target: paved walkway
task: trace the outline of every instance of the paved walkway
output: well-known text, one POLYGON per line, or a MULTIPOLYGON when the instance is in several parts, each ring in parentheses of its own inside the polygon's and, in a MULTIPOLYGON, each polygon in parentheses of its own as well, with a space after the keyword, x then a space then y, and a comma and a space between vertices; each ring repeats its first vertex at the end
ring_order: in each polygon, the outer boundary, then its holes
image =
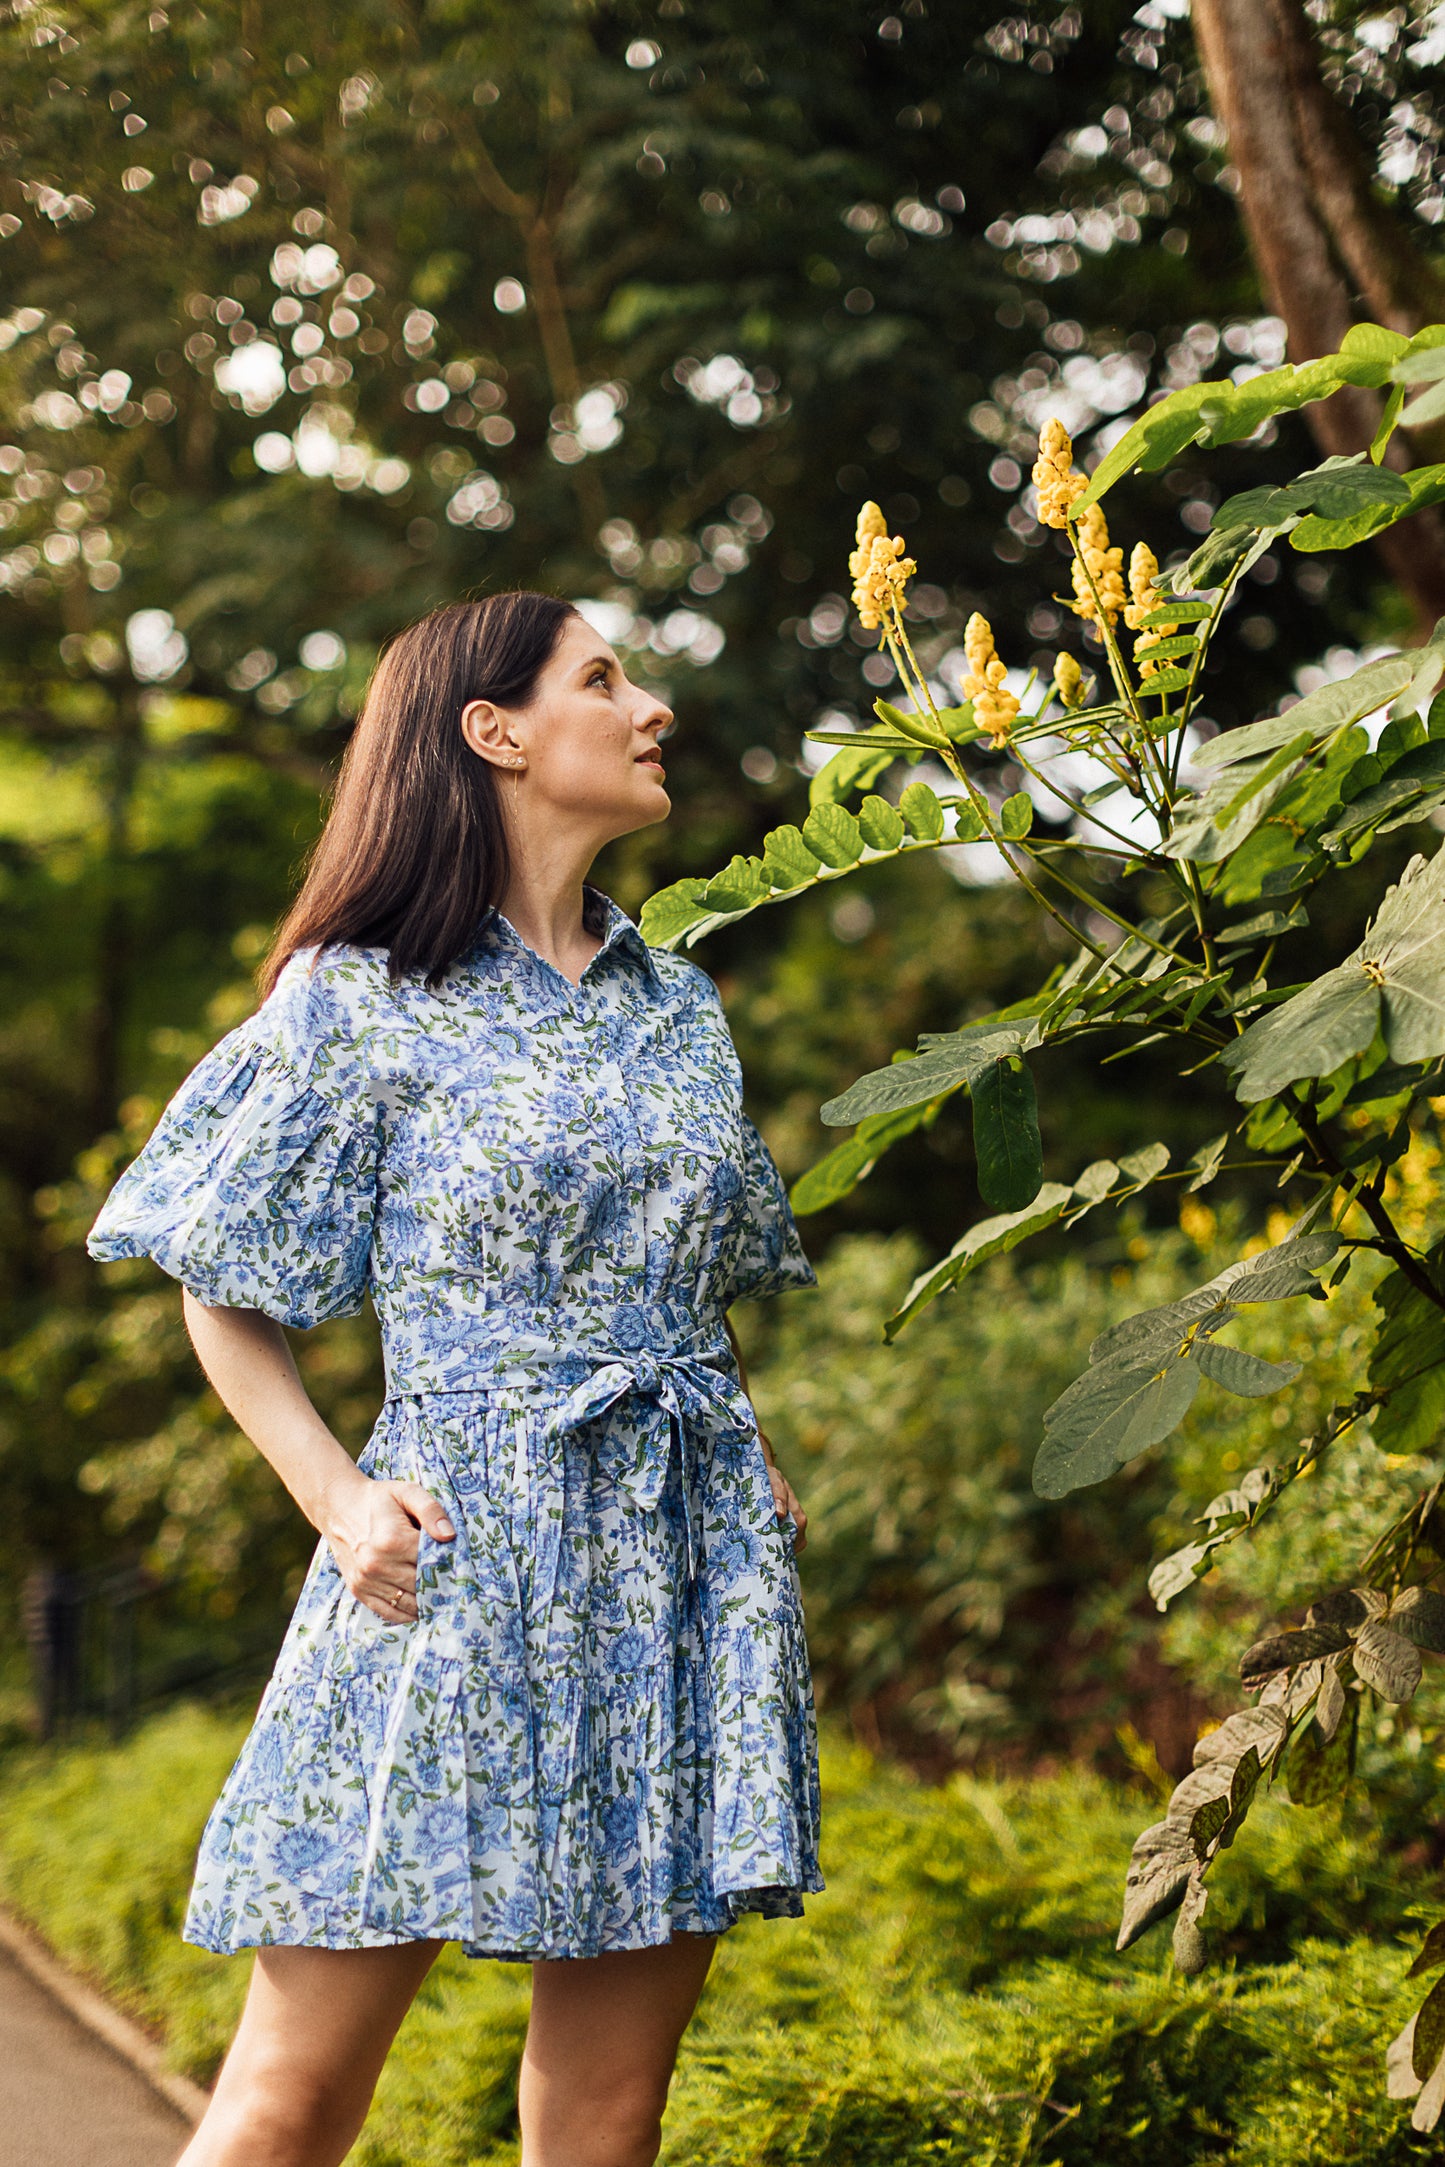
POLYGON ((172 2167, 188 2133, 182 2121, 135 2071, 95 2039, 6 1956, 0 1952, 0 2167, 172 2167))

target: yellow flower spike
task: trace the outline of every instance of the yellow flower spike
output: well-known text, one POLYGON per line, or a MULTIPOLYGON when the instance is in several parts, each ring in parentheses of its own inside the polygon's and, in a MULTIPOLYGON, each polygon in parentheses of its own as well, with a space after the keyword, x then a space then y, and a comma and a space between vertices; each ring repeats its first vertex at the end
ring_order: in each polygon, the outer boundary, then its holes
POLYGON ((1008 741, 1020 705, 1019 698, 1006 687, 1006 666, 996 656, 987 666, 985 689, 974 700, 974 719, 981 731, 990 738, 995 747, 1000 747, 1008 741))
POLYGON ((991 626, 979 612, 973 612, 965 628, 964 646, 968 669, 961 688, 965 697, 973 701, 974 719, 979 729, 998 747, 1007 741, 1020 706, 1019 699, 1006 686, 1007 667, 997 655, 991 626))
POLYGON ((1157 598, 1154 584, 1158 573, 1158 559, 1147 544, 1141 541, 1134 546, 1129 563, 1129 586, 1133 607, 1126 614, 1126 621, 1132 628, 1138 617, 1156 605, 1157 598))
MULTIPOLYGON (((1146 543, 1135 544, 1129 563, 1129 581, 1132 603, 1124 611, 1125 624, 1137 631, 1145 617, 1163 605, 1165 598, 1157 589, 1158 560, 1146 543)), ((1177 632, 1178 626, 1172 623, 1161 623, 1137 632, 1133 656, 1143 678, 1153 674, 1163 665, 1147 658, 1150 648, 1177 632)))
POLYGON ((1056 693, 1065 709, 1074 709, 1083 703, 1083 675, 1081 667, 1076 658, 1069 652, 1061 652, 1056 658, 1053 675, 1053 682, 1056 693))
POLYGON ((1038 456, 1032 470, 1038 501, 1038 516, 1042 524, 1060 530, 1067 528, 1069 507, 1087 486, 1086 477, 1074 470, 1072 441, 1057 417, 1051 417, 1041 430, 1038 456))
POLYGON ((962 690, 965 698, 976 699, 987 689, 987 666, 995 656, 994 638, 988 621, 977 611, 970 616, 965 628, 964 647, 969 672, 963 681, 962 690))
POLYGON ((865 629, 874 630, 884 626, 890 609, 900 614, 906 609, 906 585, 918 570, 915 561, 904 555, 905 544, 901 536, 888 537, 885 530, 873 524, 874 515, 880 523, 882 516, 875 505, 868 504, 859 518, 859 542, 849 560, 854 582, 852 601, 865 629), (865 519, 869 530, 864 536, 865 519))
POLYGON ((1078 522, 1077 536, 1079 552, 1072 567, 1073 586, 1076 598, 1073 607, 1075 615, 1089 622, 1096 621, 1101 611, 1111 626, 1128 604, 1124 582, 1122 549, 1110 546, 1107 524, 1101 508, 1096 504, 1087 508, 1078 522))
POLYGON ((875 538, 887 534, 886 522, 878 504, 869 499, 861 507, 856 524, 856 542, 860 552, 875 538))

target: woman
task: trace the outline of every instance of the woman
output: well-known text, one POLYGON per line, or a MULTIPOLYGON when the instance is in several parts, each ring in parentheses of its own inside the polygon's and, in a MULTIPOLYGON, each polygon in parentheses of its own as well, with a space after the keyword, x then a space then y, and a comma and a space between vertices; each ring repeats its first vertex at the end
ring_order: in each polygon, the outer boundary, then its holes
POLYGON ((770 1157, 741 1112, 737 1064, 714 988, 694 965, 648 949, 625 916, 583 881, 598 849, 670 812, 659 742, 672 717, 568 604, 518 592, 438 610, 397 638, 378 666, 308 878, 277 939, 262 1010, 201 1062, 108 1202, 90 1238, 97 1258, 149 1255, 183 1283, 186 1322, 209 1380, 323 1538, 258 1718, 205 1832, 186 1934, 213 1951, 259 1948, 243 2021, 184 2167, 330 2167, 354 2142, 394 2032, 444 1941, 535 1967, 532 2013, 520 2083, 524 2167, 630 2167, 655 2159, 672 2064, 719 1935, 747 1911, 795 1915, 819 1880, 813 1716, 791 1550, 806 1524, 746 1401, 725 1312, 734 1299, 812 1282, 770 1157), (354 1464, 306 1398, 282 1331, 356 1311, 370 1292, 382 1326, 388 1397, 365 1455, 354 1464))

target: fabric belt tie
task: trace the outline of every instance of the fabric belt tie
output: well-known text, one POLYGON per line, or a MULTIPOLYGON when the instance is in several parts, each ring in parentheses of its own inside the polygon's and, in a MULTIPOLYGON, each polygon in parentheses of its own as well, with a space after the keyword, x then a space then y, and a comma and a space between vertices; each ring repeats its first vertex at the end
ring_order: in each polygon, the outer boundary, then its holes
POLYGON ((696 1529, 698 1444, 705 1435, 715 1443, 732 1435, 748 1443, 757 1434, 753 1411, 737 1383, 690 1353, 630 1354, 598 1351, 593 1374, 575 1386, 551 1418, 554 1435, 574 1433, 629 1398, 637 1403, 639 1441, 634 1457, 613 1462, 614 1478, 641 1511, 656 1512, 667 1480, 673 1435, 677 1437, 682 1466, 689 1578, 696 1579, 698 1538, 696 1529))

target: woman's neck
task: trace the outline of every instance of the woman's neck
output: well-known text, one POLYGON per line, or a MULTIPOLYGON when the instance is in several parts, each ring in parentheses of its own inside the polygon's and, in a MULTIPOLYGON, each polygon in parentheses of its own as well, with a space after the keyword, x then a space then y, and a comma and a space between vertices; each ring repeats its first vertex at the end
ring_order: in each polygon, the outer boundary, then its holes
POLYGON ((600 946, 599 937, 586 926, 585 867, 555 868, 530 867, 525 863, 515 863, 499 908, 526 945, 575 984, 600 946))

